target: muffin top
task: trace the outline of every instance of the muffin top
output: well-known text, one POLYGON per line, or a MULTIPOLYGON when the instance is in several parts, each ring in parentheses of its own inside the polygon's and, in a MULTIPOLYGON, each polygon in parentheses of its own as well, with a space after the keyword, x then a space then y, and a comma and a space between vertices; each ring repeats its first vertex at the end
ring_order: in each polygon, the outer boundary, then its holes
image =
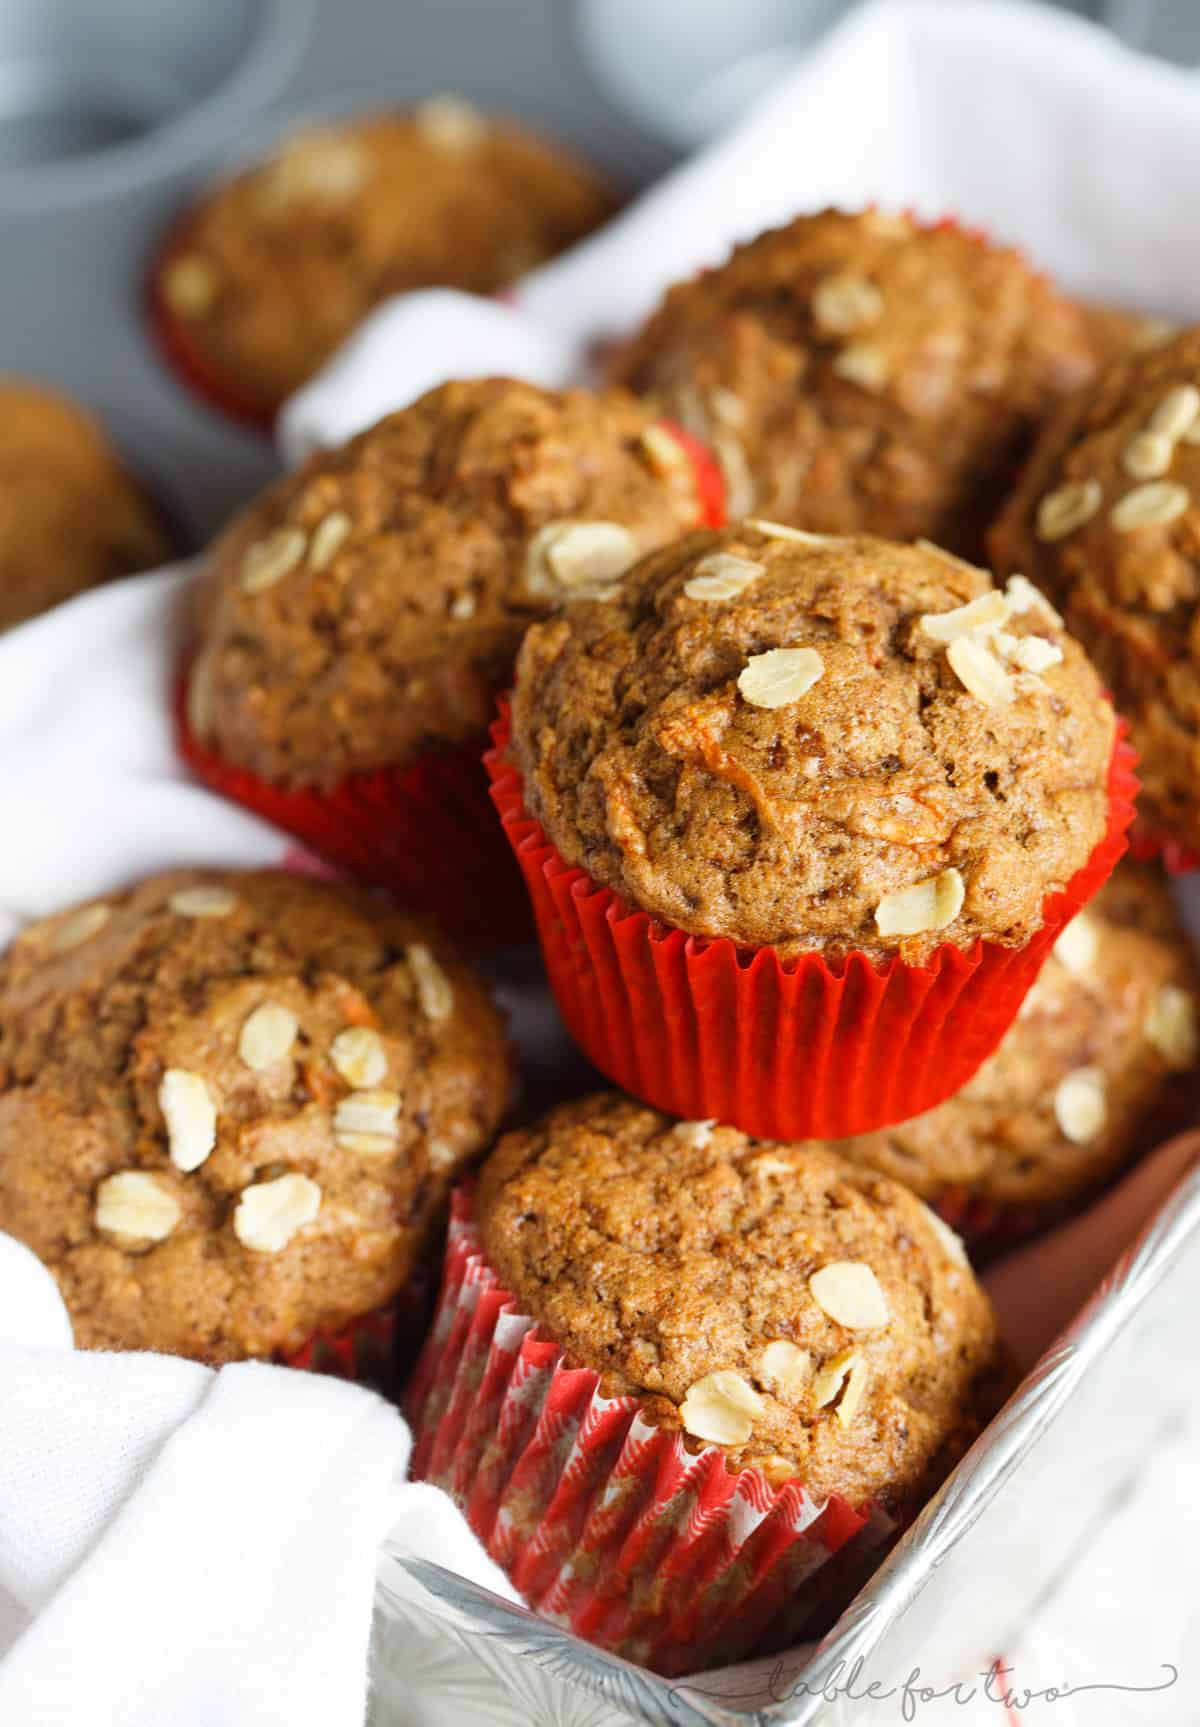
POLYGON ((84 409, 59 394, 21 380, 0 378, 0 630, 17 624, 86 589, 164 562, 171 554, 170 541, 156 511, 127 472, 99 424, 84 409))
POLYGON ((480 981, 417 919, 331 885, 280 873, 168 874, 28 926, 0 960, 0 1226, 36 1252, 57 1277, 81 1346, 164 1350, 215 1362, 297 1348, 316 1329, 335 1328, 391 1299, 413 1271, 453 1173, 486 1144, 508 1100, 507 1054, 501 1021, 480 981))
POLYGON ((1044 433, 1020 484, 992 532, 991 549, 999 569, 1022 569, 1052 596, 1095 661, 1130 724, 1139 753, 1144 810, 1153 824, 1193 847, 1200 845, 1200 747, 1195 733, 1200 701, 1200 403, 1200 328, 1192 328, 1160 346, 1115 359, 1089 389, 1063 408, 1044 433))
POLYGON ((589 169, 562 149, 509 122, 489 119, 457 97, 435 98, 407 114, 379 114, 293 134, 266 160, 207 192, 172 239, 156 285, 161 302, 207 367, 220 375, 245 407, 268 413, 308 378, 378 302, 395 293, 439 284, 487 294, 574 243, 613 213, 613 195, 589 169))
POLYGON ((821 531, 875 533, 902 541, 923 535, 972 556, 1038 424, 1058 398, 1090 377, 1096 362, 1095 340, 1082 309, 1062 298, 1012 250, 994 247, 952 223, 923 228, 907 216, 829 211, 802 217, 735 250, 726 264, 676 286, 615 364, 615 377, 640 392, 652 392, 687 429, 711 442, 726 468, 730 516, 762 514, 821 531))
POLYGON ((967 948, 979 937, 1020 946, 1040 927, 1044 899, 1069 881, 1105 833, 1114 720, 1088 660, 1029 584, 1015 579, 1002 594, 987 574, 927 544, 906 547, 868 538, 831 538, 745 521, 719 534, 695 534, 641 561, 609 602, 585 602, 530 630, 520 654, 514 706, 513 751, 528 805, 562 855, 651 916, 688 932, 791 953, 819 949, 835 963, 851 949, 920 964, 943 941, 967 948))
POLYGON ((348 772, 401 765, 431 749, 473 743, 486 731, 527 622, 570 599, 607 588, 640 553, 674 538, 702 518, 696 475, 683 446, 624 392, 555 394, 506 379, 446 384, 275 484, 243 512, 214 544, 198 599, 199 645, 190 680, 189 716, 194 734, 226 759, 274 782, 331 784, 348 772))
POLYGON ((999 1049, 959 1094, 927 1114, 883 1132, 841 1141, 836 1148, 844 1157, 873 1166, 933 1200, 955 1189, 998 1206, 1052 1208, 1095 1185, 1177 1120, 1185 1091, 1175 1077, 1194 1069, 1198 1058, 1197 1011, 1200 981, 1189 938, 1161 876, 1145 866, 1124 864, 1091 904, 1065 929, 999 1049))
POLYGON ((753 1140, 731 1128, 677 1121, 607 1092, 559 1108, 534 1127, 505 1136, 483 1168, 476 1203, 485 1252, 517 1304, 576 1364, 599 1371, 603 1394, 644 1397, 651 1419, 725 1448, 731 1467, 762 1465, 773 1479, 797 1474, 817 1499, 836 1492, 856 1505, 871 1497, 897 1507, 918 1490, 940 1453, 972 1432, 980 1380, 992 1363, 996 1337, 990 1306, 973 1278, 958 1240, 909 1192, 826 1151, 753 1140))

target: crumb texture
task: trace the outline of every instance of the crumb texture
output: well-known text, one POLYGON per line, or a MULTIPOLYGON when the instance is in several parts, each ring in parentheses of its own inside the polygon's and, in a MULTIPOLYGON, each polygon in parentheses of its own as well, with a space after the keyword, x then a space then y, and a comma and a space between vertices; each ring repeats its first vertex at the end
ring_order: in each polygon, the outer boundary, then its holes
POLYGON ((215 543, 197 596, 198 650, 191 675, 189 713, 193 731, 228 761, 275 783, 329 785, 348 773, 403 766, 427 750, 473 744, 484 735, 527 623, 586 592, 599 592, 635 558, 695 525, 701 514, 695 478, 678 442, 657 437, 651 412, 624 392, 557 394, 503 379, 446 384, 276 484, 245 510, 215 543))
POLYGON ((335 1329, 397 1296, 424 1261, 453 1173, 485 1147, 507 1102, 508 1065, 502 1024, 483 986, 422 922, 345 890, 285 874, 188 873, 165 876, 28 926, 0 960, 0 1227, 26 1243, 54 1271, 83 1347, 155 1349, 217 1362, 296 1349, 317 1329, 335 1329))
POLYGON ((818 949, 834 960, 853 950, 920 963, 943 941, 967 948, 979 937, 1019 946, 1040 927, 1044 898, 1070 880, 1105 833, 1114 721, 1090 662, 1027 583, 999 594, 986 574, 929 546, 902 547, 871 539, 799 539, 745 522, 720 534, 697 534, 641 561, 609 605, 583 603, 529 631, 518 662, 513 751, 529 805, 562 855, 649 915, 690 933, 793 952, 818 949), (707 598, 706 574, 733 558, 751 574, 730 598, 707 598))
POLYGON ((838 1142, 838 1152, 901 1181, 932 1202, 951 1194, 994 1205, 1048 1213, 1106 1180, 1136 1154, 1184 1123, 1198 1054, 1197 1011, 1200 983, 1191 943, 1164 882, 1151 868, 1127 863, 1065 932, 999 1049, 957 1096, 923 1116, 886 1131, 838 1142), (1084 1114, 1071 1101, 1082 1093, 1100 1101, 1084 1114))
POLYGON ((870 1497, 899 1508, 926 1487, 976 1429, 982 1387, 994 1364, 995 1334, 992 1312, 951 1235, 919 1200, 897 1185, 821 1150, 755 1141, 728 1127, 678 1123, 611 1092, 563 1106, 531 1129, 507 1135, 484 1167, 477 1200, 486 1251, 508 1290, 573 1362, 599 1371, 605 1394, 643 1397, 652 1419, 724 1445, 731 1468, 759 1463, 772 1477, 798 1475, 817 1498, 836 1492, 858 1505, 870 1497))
POLYGON ((1031 270, 1017 252, 992 245, 950 223, 923 228, 905 216, 829 211, 800 218, 735 250, 727 263, 674 287, 616 363, 613 375, 640 392, 651 393, 689 429, 713 443, 727 471, 731 516, 758 513, 824 532, 869 532, 900 540, 926 536, 969 556, 978 555, 984 527, 1003 496, 1039 425, 1057 402, 1088 379, 1110 334, 1031 270))
POLYGON ((1089 652, 1131 726, 1143 788, 1139 811, 1148 827, 1200 849, 1200 470, 1200 330, 1190 328, 1172 339, 1113 360, 1095 384, 1062 409, 1045 431, 1015 493, 993 529, 989 548, 999 570, 1021 569, 1050 595, 1089 652))

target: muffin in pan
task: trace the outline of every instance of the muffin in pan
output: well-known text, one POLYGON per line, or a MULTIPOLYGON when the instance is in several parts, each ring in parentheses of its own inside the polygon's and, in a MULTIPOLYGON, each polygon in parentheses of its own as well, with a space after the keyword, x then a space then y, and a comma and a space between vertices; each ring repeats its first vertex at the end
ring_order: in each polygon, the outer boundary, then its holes
POLYGON ((283 400, 307 380, 378 303, 393 293, 440 285, 488 294, 572 244, 607 219, 615 207, 614 195, 595 173, 558 145, 506 120, 489 118, 458 97, 440 97, 405 113, 377 113, 291 134, 269 158, 210 189, 173 227, 153 267, 150 305, 160 343, 192 387, 232 414, 268 423, 283 400))
POLYGON ((0 961, 0 1227, 32 1248, 54 1273, 82 1347, 161 1350, 211 1362, 294 1355, 316 1334, 338 1333, 411 1296, 443 1219, 449 1182, 488 1142, 508 1102, 509 1058, 502 1023, 483 984, 422 921, 331 885, 282 873, 186 872, 158 877, 27 926, 0 961))
POLYGON ((1086 657, 1028 582, 997 590, 986 573, 932 547, 820 536, 766 522, 741 522, 720 535, 697 534, 641 561, 611 600, 584 602, 528 631, 518 662, 509 749, 491 758, 495 794, 530 887, 552 979, 568 1022, 596 1065, 628 1090, 680 1115, 711 1116, 775 1137, 841 1136, 816 1120, 879 1127, 915 1114, 959 1089, 1001 1039, 1059 929, 1109 874, 1131 814, 1131 785, 1112 710, 1086 657))
POLYGON ((1047 412, 1096 370, 1097 340, 1081 308, 1062 297, 1013 250, 997 247, 951 222, 925 227, 906 216, 828 211, 800 218, 737 249, 725 264, 675 286, 615 362, 615 379, 653 398, 685 427, 712 444, 725 469, 730 517, 757 514, 821 531, 873 533, 903 541, 925 536, 971 557, 1047 412))
POLYGON ((481 944, 528 926, 524 900, 488 801, 480 760, 497 693, 506 683, 525 627, 556 607, 611 588, 639 554, 674 538, 720 509, 704 454, 625 393, 550 392, 506 379, 446 384, 276 484, 246 509, 214 544, 197 597, 197 627, 182 725, 189 757, 208 781, 267 815, 354 873, 399 889, 481 944))
POLYGON ((18 624, 83 591, 166 561, 174 549, 163 517, 125 467, 100 425, 80 405, 40 385, 11 377, 0 379, 0 630, 18 624))
POLYGON ((1187 1098, 1200 1050, 1197 1029, 1200 977, 1191 942, 1162 876, 1150 866, 1126 862, 1062 933, 1000 1047, 962 1091, 930 1113, 882 1132, 838 1142, 835 1150, 910 1186, 973 1240, 996 1242, 1047 1223, 1186 1118, 1187 1098))
POLYGON ((1093 385, 1065 406, 1046 429, 1017 488, 993 528, 989 546, 999 570, 1021 569, 1047 594, 1088 649, 1130 726, 1140 759, 1144 792, 1138 815, 1150 848, 1166 846, 1182 862, 1200 850, 1200 738, 1200 510, 1200 330, 1192 328, 1157 346, 1112 360, 1093 385))
POLYGON ((547 1604, 578 1633, 664 1672, 745 1654, 779 1604, 799 1586, 819 1601, 830 1556, 874 1521, 894 1530, 938 1483, 988 1415, 997 1357, 994 1318, 954 1235, 905 1188, 820 1149, 758 1141, 708 1122, 679 1122, 609 1092, 568 1104, 499 1142, 452 1234, 438 1320, 413 1384, 414 1472, 451 1490, 484 1542, 534 1607, 547 1604), (569 1451, 554 1441, 565 1427, 576 1436, 569 1451))

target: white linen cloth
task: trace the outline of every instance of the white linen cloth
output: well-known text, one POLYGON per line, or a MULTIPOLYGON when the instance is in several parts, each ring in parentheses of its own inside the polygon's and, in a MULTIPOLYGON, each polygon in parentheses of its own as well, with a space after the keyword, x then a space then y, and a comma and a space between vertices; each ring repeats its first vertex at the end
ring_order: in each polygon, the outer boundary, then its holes
MULTIPOLYGON (((209 1370, 164 1358, 73 1355, 40 1271, 10 1247, 0 1251, 0 1722, 6 1727, 273 1727, 352 1727, 360 1719, 374 1546, 398 1515, 413 1549, 506 1591, 446 1500, 401 1483, 408 1441, 397 1414, 357 1389, 260 1366, 209 1370)), ((551 384, 585 372, 593 344, 635 321, 672 277, 723 255, 732 240, 825 201, 952 210, 1019 241, 1078 290, 1179 313, 1196 304, 1198 238, 1190 218, 1193 164, 1200 155, 1200 92, 1186 73, 1138 60, 1077 21, 1019 6, 949 3, 866 6, 734 133, 654 188, 606 231, 522 284, 509 306, 440 293, 387 305, 284 414, 283 441, 293 455, 341 437, 446 376, 512 370, 551 384)), ((0 941, 25 919, 170 864, 276 864, 291 848, 269 827, 193 785, 174 760, 166 717, 181 572, 91 594, 0 639, 0 941)), ((1040 1260, 1020 1282, 1048 1299, 1040 1260)))

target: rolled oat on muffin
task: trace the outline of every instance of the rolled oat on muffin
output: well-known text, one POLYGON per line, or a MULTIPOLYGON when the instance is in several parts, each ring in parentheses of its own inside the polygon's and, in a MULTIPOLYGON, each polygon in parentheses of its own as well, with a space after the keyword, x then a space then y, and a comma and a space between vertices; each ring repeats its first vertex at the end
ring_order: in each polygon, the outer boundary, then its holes
POLYGON ((422 921, 341 888, 288 874, 205 871, 166 874, 27 926, 0 960, 0 1226, 38 1253, 58 1281, 81 1347, 161 1350, 211 1362, 292 1355, 315 1333, 337 1332, 404 1298, 425 1268, 454 1175, 486 1146, 508 1100, 509 1072, 504 1028, 484 985, 422 921))
POLYGON ((469 1230, 452 1239, 442 1307, 415 1383, 416 1473, 447 1487, 464 1503, 476 1531, 535 1608, 546 1600, 573 1629, 630 1658, 671 1673, 746 1653, 771 1614, 803 1580, 819 1599, 827 1535, 816 1519, 836 1516, 849 1536, 869 1514, 902 1524, 940 1481, 990 1412, 997 1342, 993 1314, 954 1235, 906 1189, 823 1150, 766 1142, 709 1122, 678 1122, 612 1092, 570 1103, 502 1140, 481 1171, 469 1230), (704 1518, 671 1518, 689 1478, 704 1518), (464 1336, 463 1255, 476 1319, 464 1336), (548 1450, 545 1441, 568 1426, 575 1444, 548 1450), (711 1545, 724 1560, 705 1565, 698 1555, 711 1545), (743 1500, 758 1514, 738 1523, 743 1500))
POLYGON ((173 227, 152 271, 151 295, 157 331, 169 356, 194 388, 232 413, 268 421, 285 398, 306 381, 379 302, 393 294, 438 285, 489 294, 577 241, 613 214, 614 196, 593 171, 560 146, 506 120, 487 117, 460 98, 442 96, 405 113, 375 114, 294 132, 266 159, 207 190, 173 227))
POLYGON ((629 1090, 679 1114, 714 1115, 759 1133, 806 1138, 817 1118, 877 1127, 913 1114, 957 1090, 999 1041, 1060 927, 1111 871, 1130 813, 1127 767, 1115 744, 1115 720, 1090 662, 1027 582, 996 589, 987 574, 931 546, 818 536, 760 521, 695 535, 641 561, 608 605, 583 603, 529 631, 519 657, 509 750, 492 760, 495 790, 530 888, 559 1003, 594 1063, 629 1090))
POLYGON ((819 531, 873 533, 902 541, 925 536, 971 557, 979 553, 984 530, 1049 410, 1094 373, 1099 349, 1084 314, 1010 249, 994 246, 951 222, 925 227, 906 215, 828 210, 799 218, 736 249, 726 263, 677 285, 616 360, 615 379, 653 398, 682 424, 714 447, 726 471, 730 517, 759 514, 819 531))
MULTIPOLYGON (((268 489, 215 542, 200 589, 185 718, 194 763, 208 780, 274 819, 354 872, 396 887, 459 926, 501 892, 528 917, 487 797, 480 761, 498 690, 506 686, 527 623, 587 596, 614 594, 625 569, 641 554, 706 519, 712 506, 701 455, 626 393, 551 392, 506 379, 446 384, 268 489)), ((466 939, 486 939, 487 929, 472 926, 466 939)))
POLYGON ((55 391, 12 377, 0 379, 0 630, 18 624, 86 590, 166 561, 173 550, 164 520, 125 467, 101 426, 84 408, 55 391))
POLYGON ((1126 863, 1063 931, 1001 1046, 962 1091, 933 1111, 883 1132, 837 1142, 836 1152, 902 1182, 937 1208, 971 1239, 992 1245, 1046 1224, 1184 1121, 1199 1053, 1200 974, 1188 933, 1160 874, 1148 866, 1126 863))
POLYGON ((991 535, 991 553, 1000 570, 1020 568, 1051 598, 1085 646, 1131 726, 1144 788, 1139 817, 1148 838, 1194 853, 1200 849, 1200 743, 1195 730, 1200 679, 1200 330, 1192 328, 1158 346, 1116 359, 1052 420, 991 535))

